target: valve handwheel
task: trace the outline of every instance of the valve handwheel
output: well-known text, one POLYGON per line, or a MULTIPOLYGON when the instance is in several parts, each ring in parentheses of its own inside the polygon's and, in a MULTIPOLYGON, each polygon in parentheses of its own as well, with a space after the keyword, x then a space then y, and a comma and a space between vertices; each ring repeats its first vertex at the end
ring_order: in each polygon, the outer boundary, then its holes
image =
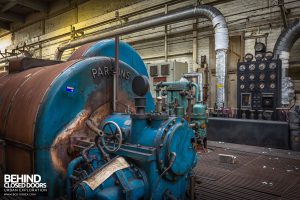
POLYGON ((106 121, 102 127, 103 133, 104 133, 102 138, 101 139, 102 147, 103 145, 104 149, 108 151, 109 152, 114 152, 118 151, 122 144, 122 138, 123 140, 122 133, 122 132, 118 124, 112 121, 106 121))

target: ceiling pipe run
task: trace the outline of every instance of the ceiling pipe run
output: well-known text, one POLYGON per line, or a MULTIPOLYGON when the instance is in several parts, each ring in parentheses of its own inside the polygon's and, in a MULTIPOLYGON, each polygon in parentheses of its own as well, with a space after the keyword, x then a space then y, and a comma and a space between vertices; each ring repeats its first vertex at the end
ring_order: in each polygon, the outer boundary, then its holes
POLYGON ((55 59, 60 61, 62 55, 65 50, 69 49, 83 45, 87 43, 94 42, 100 40, 114 37, 117 35, 123 35, 159 26, 177 22, 195 18, 203 17, 207 18, 212 22, 214 29, 215 42, 216 60, 216 72, 217 84, 216 101, 216 105, 217 109, 227 106, 225 94, 226 94, 225 88, 226 78, 226 70, 227 54, 229 38, 227 25, 224 17, 220 11, 214 7, 205 5, 201 5, 194 8, 183 10, 173 13, 168 14, 148 20, 141 22, 131 24, 116 28, 112 30, 111 28, 103 30, 103 32, 99 34, 80 39, 63 44, 58 47, 55 54, 55 59))
POLYGON ((290 24, 286 29, 284 29, 277 40, 273 51, 274 53, 275 58, 279 57, 282 61, 282 71, 281 78, 282 76, 281 83, 282 87, 281 94, 281 102, 283 106, 288 106, 290 102, 294 97, 295 95, 294 86, 292 82, 290 77, 288 77, 288 73, 289 63, 290 52, 293 46, 296 41, 300 36, 300 21, 298 18, 294 23, 290 24))

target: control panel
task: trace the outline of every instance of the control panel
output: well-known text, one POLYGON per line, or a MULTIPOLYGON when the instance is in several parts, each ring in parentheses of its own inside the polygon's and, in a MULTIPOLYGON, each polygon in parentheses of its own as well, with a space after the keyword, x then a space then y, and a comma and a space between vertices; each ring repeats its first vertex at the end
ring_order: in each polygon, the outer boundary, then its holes
POLYGON ((266 52, 265 54, 259 53, 255 55, 255 60, 253 54, 245 54, 245 62, 239 62, 237 65, 237 96, 238 116, 239 118, 258 119, 277 120, 276 108, 280 107, 281 81, 281 60, 277 59, 273 59, 273 55, 272 52, 266 52))

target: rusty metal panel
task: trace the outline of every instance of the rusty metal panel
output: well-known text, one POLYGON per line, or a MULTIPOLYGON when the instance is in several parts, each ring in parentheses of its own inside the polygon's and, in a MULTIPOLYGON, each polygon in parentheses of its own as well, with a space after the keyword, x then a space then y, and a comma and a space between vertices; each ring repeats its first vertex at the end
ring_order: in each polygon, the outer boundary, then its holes
POLYGON ((93 43, 88 43, 80 47, 72 53, 72 54, 68 59, 68 61, 76 59, 81 59, 83 55, 90 47, 96 43, 97 42, 91 42, 93 43))
POLYGON ((74 60, 66 63, 41 68, 21 85, 16 94, 15 97, 11 103, 11 108, 9 113, 7 117, 7 121, 6 128, 5 132, 9 133, 6 138, 20 142, 28 145, 33 146, 34 140, 34 131, 36 119, 37 114, 41 103, 49 87, 55 78, 63 71, 70 66, 75 62, 74 60))
POLYGON ((77 60, 72 61, 46 67, 40 67, 31 69, 18 73, 0 77, 0 137, 6 141, 6 166, 12 173, 33 173, 33 159, 34 132, 36 119, 40 105, 48 89, 56 77, 66 69, 74 64, 77 60))
POLYGON ((9 112, 11 107, 11 103, 16 95, 17 92, 22 84, 34 74, 40 70, 38 68, 30 70, 20 73, 7 75, 0 78, 0 136, 3 137, 5 136, 6 123, 9 112))

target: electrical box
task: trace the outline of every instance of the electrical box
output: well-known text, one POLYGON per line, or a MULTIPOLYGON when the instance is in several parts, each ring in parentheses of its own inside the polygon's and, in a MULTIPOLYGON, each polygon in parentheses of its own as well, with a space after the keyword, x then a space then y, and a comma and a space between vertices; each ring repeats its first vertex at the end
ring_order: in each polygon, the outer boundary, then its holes
POLYGON ((174 61, 173 61, 168 62, 156 63, 151 63, 147 65, 150 83, 150 90, 152 94, 153 98, 156 98, 155 85, 161 82, 170 82, 179 81, 183 74, 188 73, 188 64, 186 63, 174 61))

